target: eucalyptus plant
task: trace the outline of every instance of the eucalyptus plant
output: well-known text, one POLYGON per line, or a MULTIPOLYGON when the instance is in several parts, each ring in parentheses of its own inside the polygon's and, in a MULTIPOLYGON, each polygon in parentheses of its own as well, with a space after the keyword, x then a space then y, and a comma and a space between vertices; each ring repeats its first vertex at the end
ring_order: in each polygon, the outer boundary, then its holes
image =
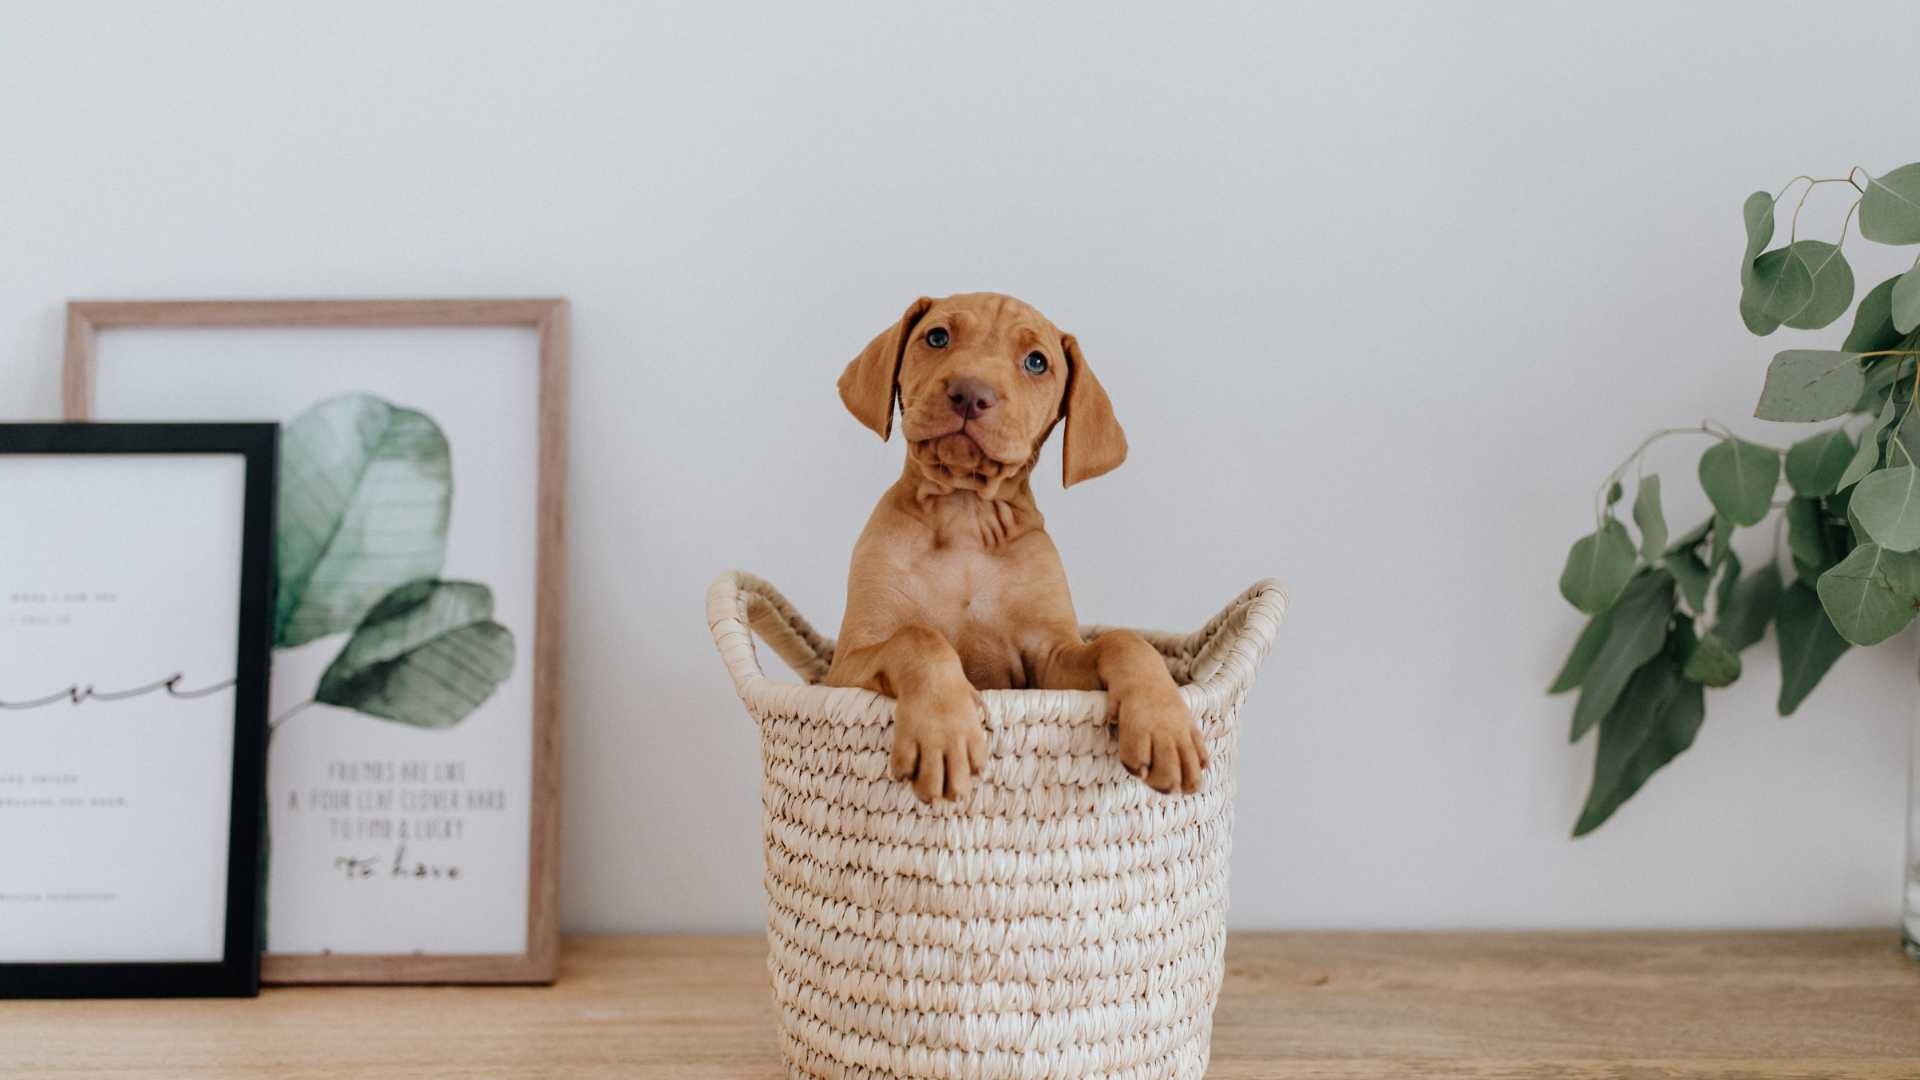
POLYGON ((1842 249, 1855 219, 1861 239, 1887 245, 1920 245, 1920 162, 1876 176, 1857 166, 1842 177, 1796 177, 1776 193, 1756 192, 1746 199, 1739 316, 1754 335, 1829 327, 1854 307, 1852 327, 1838 350, 1790 349, 1772 358, 1754 415, 1771 421, 1829 425, 1781 449, 1744 439, 1713 421, 1653 433, 1604 479, 1595 496, 1596 529, 1573 544, 1559 583, 1563 597, 1590 618, 1548 692, 1577 691, 1570 739, 1599 730, 1592 785, 1573 833, 1581 836, 1602 824, 1656 772, 1690 747, 1705 715, 1705 689, 1728 686, 1742 674, 1741 654, 1775 628, 1782 677, 1777 710, 1790 716, 1848 648, 1885 642, 1920 613, 1920 395, 1920 262, 1869 290, 1854 308, 1855 279, 1842 249), (1646 451, 1662 439, 1687 435, 1710 437, 1696 473, 1713 513, 1693 529, 1671 536, 1662 507, 1661 477, 1645 470, 1646 451), (1815 187, 1843 184, 1855 194, 1833 242, 1798 237, 1800 214, 1815 187), (1767 563, 1745 572, 1731 542, 1736 532, 1771 522, 1774 548, 1767 563), (1783 243, 1773 248, 1780 206, 1798 190, 1783 243), (1634 479, 1629 526, 1619 517, 1630 473, 1634 479))

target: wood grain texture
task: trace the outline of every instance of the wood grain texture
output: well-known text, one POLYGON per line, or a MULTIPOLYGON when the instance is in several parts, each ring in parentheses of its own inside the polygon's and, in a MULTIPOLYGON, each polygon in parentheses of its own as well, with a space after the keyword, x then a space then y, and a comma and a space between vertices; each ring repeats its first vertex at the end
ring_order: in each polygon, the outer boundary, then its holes
MULTIPOLYGON (((1920 972, 1904 958, 1891 931, 1830 933, 1699 933, 1237 934, 1230 937, 1226 986, 1216 1017, 1211 1077, 1229 1080, 1390 1077, 1573 1080, 1679 1078, 1911 1078, 1920 1075, 1920 972)), ((56 1077, 161 1075, 385 1078, 472 1077, 781 1078, 762 939, 756 936, 579 938, 566 941, 558 984, 549 988, 290 988, 269 990, 257 1001, 0 1002, 0 1073, 56 1077)))
POLYGON ((541 983, 552 981, 558 968, 559 797, 563 703, 561 665, 564 654, 565 547, 570 335, 570 305, 560 298, 69 301, 63 377, 63 406, 67 420, 87 420, 93 413, 99 332, 158 328, 309 327, 320 328, 529 327, 538 334, 538 471, 533 743, 527 952, 519 955, 452 956, 410 955, 265 955, 262 976, 268 983, 541 983))

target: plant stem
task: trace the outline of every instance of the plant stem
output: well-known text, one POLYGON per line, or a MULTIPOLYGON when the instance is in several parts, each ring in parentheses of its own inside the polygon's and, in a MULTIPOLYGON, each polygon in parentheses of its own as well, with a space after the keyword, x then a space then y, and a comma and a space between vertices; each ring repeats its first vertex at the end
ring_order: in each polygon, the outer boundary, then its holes
POLYGON ((302 711, 316 704, 315 700, 310 699, 292 707, 269 721, 269 731, 275 730, 285 722, 302 711))
POLYGON ((1614 484, 1620 481, 1629 466, 1640 460, 1648 449, 1659 440, 1672 436, 1702 434, 1718 437, 1729 437, 1711 429, 1705 420, 1700 426, 1692 428, 1673 428, 1661 429, 1652 433, 1608 475, 1596 494, 1596 524, 1603 527, 1606 516, 1606 495, 1614 484))

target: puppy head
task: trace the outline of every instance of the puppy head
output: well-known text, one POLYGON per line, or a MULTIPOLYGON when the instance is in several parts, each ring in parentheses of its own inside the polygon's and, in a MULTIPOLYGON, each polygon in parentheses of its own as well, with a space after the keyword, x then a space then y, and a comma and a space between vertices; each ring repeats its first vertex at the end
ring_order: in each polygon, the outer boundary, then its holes
POLYGON ((911 458, 931 481, 992 494, 1003 480, 1029 468, 1056 422, 1064 420, 1063 482, 1066 487, 1112 470, 1124 462, 1127 444, 1108 397, 1082 355, 1076 341, 1027 304, 1000 294, 978 293, 915 301, 895 324, 880 333, 846 369, 838 382, 842 400, 855 417, 886 440, 890 433, 896 396, 911 458))

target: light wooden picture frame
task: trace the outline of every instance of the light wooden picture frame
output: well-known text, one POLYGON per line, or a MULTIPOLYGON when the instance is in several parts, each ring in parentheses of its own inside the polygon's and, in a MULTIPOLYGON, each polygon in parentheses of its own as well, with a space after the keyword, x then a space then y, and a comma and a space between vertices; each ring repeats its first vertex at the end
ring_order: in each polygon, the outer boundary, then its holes
MULTIPOLYGON (((302 662, 302 650, 334 655, 309 699, 275 718, 290 725, 289 755, 357 730, 370 745, 422 748, 327 760, 321 786, 309 756, 289 757, 302 779, 269 791, 268 816, 286 812, 303 842, 281 855, 292 894, 270 896, 262 978, 269 983, 547 983, 557 976, 560 758, 564 619, 569 308, 565 299, 72 301, 68 305, 63 397, 68 420, 153 419, 155 410, 204 411, 168 420, 290 420, 283 438, 283 476, 300 467, 303 437, 322 445, 309 457, 333 468, 333 440, 362 440, 361 473, 387 486, 307 530, 327 540, 300 547, 306 517, 280 531, 297 536, 281 554, 281 603, 276 606, 277 678, 302 662), (404 553, 369 556, 340 573, 335 536, 386 533, 355 516, 398 501, 413 509, 407 525, 433 537, 404 553), (445 731, 497 730, 525 715, 530 741, 500 736, 480 749, 480 769, 430 750, 445 731), (372 600, 376 564, 408 561, 437 541, 439 563, 372 600), (521 814, 526 822, 524 936, 518 932, 522 898, 503 887, 518 855, 501 835, 516 836, 521 814), (452 909, 409 924, 391 891, 403 887, 452 909), (475 549, 514 568, 490 583, 464 581, 475 549), (328 393, 301 398, 299 417, 280 415, 300 378, 328 393), (531 494, 504 479, 495 499, 483 494, 489 482, 530 473, 531 494), (274 911, 280 911, 298 942, 276 941, 274 911), (340 848, 312 852, 316 827, 340 848), (361 902, 387 903, 382 912, 349 914, 361 902), (498 787, 474 774, 489 772, 511 781, 498 787), (387 473, 376 469, 396 454, 407 455, 387 473), (374 885, 337 885, 357 874, 374 885), (367 431, 387 431, 375 451, 367 431), (487 421, 516 409, 497 429, 487 421)), ((311 482, 318 499, 339 486, 311 482)))

